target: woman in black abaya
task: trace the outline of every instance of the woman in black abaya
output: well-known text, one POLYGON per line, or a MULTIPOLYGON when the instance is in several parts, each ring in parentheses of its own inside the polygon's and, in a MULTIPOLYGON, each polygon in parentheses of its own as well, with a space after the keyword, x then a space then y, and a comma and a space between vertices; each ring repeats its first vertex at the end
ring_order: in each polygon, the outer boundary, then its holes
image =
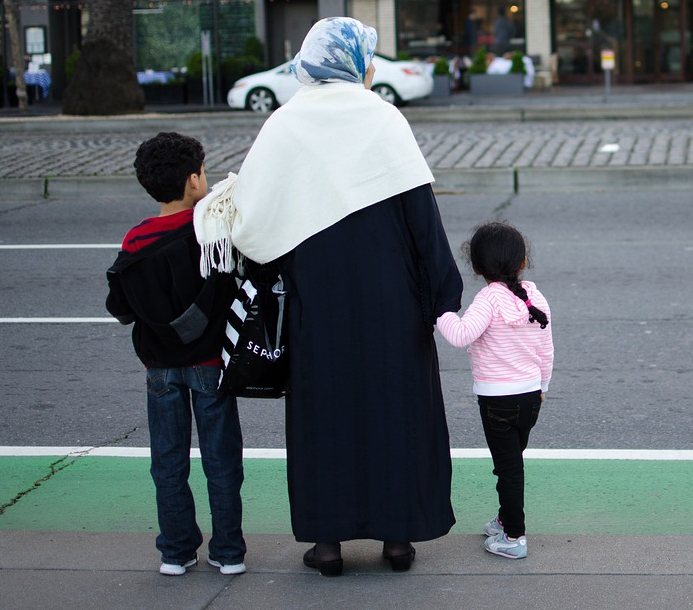
POLYGON ((234 196, 237 213, 232 232, 234 246, 259 264, 277 260, 281 266, 287 290, 288 344, 290 363, 290 391, 286 398, 287 463, 292 525, 297 541, 315 543, 304 555, 304 563, 326 575, 342 574, 341 541, 356 539, 383 540, 383 554, 395 570, 408 570, 416 552, 410 543, 444 536, 455 522, 450 502, 451 458, 433 329, 437 316, 460 308, 462 283, 446 237, 431 186, 433 179, 408 125, 398 110, 370 91, 376 31, 350 18, 320 20, 311 30, 293 64, 296 75, 306 86, 268 119, 240 170, 234 196))

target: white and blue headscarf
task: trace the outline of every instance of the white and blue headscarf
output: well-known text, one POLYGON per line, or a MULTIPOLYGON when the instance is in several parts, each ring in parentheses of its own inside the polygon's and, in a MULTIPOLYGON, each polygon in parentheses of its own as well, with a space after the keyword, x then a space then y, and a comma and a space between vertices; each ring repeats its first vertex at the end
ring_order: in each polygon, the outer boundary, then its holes
POLYGON ((377 30, 354 19, 345 17, 332 17, 318 21, 311 29, 304 40, 300 50, 291 64, 291 70, 301 83, 309 85, 334 82, 342 82, 363 83, 374 54, 377 42, 377 30))

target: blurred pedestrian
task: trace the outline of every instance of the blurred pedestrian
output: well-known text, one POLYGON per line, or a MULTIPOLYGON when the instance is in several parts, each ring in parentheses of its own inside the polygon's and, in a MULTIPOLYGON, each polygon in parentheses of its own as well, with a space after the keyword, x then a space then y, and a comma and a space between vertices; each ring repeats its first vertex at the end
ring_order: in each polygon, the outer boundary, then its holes
POLYGON ((509 48, 510 39, 514 36, 514 25, 505 15, 505 9, 502 7, 498 7, 498 16, 493 26, 494 40, 494 53, 499 56, 504 54, 509 48))
POLYGON ((476 50, 477 43, 478 19, 475 9, 472 7, 469 12, 464 24, 464 35, 465 53, 472 58, 476 50))

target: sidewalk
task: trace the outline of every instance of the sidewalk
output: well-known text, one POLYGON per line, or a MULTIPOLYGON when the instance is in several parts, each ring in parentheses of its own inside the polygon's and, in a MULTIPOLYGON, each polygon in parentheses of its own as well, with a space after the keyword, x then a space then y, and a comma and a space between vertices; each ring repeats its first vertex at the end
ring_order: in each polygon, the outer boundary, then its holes
MULTIPOLYGON (((518 98, 473 98, 467 93, 419 101, 402 108, 434 173, 438 192, 470 193, 493 192, 513 194, 521 192, 606 190, 689 189, 693 186, 693 83, 616 87, 607 102, 601 87, 555 89, 551 91, 531 91, 518 98)), ((70 197, 75 190, 85 188, 94 193, 112 193, 114 188, 125 196, 139 197, 141 192, 133 180, 132 157, 141 140, 163 130, 176 130, 196 136, 205 144, 207 170, 213 181, 238 168, 266 117, 219 108, 181 107, 157 107, 141 115, 110 117, 67 117, 59 114, 60 107, 46 105, 32 110, 34 116, 20 117, 9 111, 0 111, 0 172, 5 200, 70 197)))
MULTIPOLYGON (((181 577, 160 576, 154 540, 157 531, 153 491, 146 458, 80 457, 71 465, 48 456, 41 458, 2 457, 4 492, 20 489, 48 466, 67 466, 24 495, 0 517, 0 607, 4 610, 156 610, 168 608, 199 610, 302 610, 313 607, 338 610, 495 610, 502 607, 520 610, 682 610, 693 607, 693 565, 691 525, 681 523, 677 505, 690 503, 691 495, 674 482, 684 480, 690 462, 528 460, 529 558, 513 562, 484 552, 480 529, 494 498, 490 459, 454 459, 453 502, 458 522, 452 534, 432 542, 416 543, 417 557, 410 573, 394 574, 380 556, 381 545, 373 541, 344 542, 345 572, 341 578, 329 579, 302 565, 301 557, 308 545, 296 543, 290 533, 283 459, 246 459, 246 482, 243 490, 248 573, 228 578, 206 564, 206 546, 199 550, 200 564, 181 577)), ((211 531, 199 459, 194 459, 191 485, 198 501, 198 514, 203 532, 211 531)))
MULTIPOLYGON (((693 82, 680 83, 657 83, 634 85, 614 85, 607 97, 604 85, 578 86, 555 86, 548 89, 530 89, 520 96, 491 96, 473 97, 466 91, 456 92, 447 97, 431 97, 409 103, 405 108, 415 114, 419 108, 446 110, 452 108, 463 108, 476 112, 482 112, 488 108, 495 110, 510 109, 530 111, 537 109, 576 110, 579 114, 570 118, 579 118, 592 115, 592 109, 601 108, 606 114, 618 117, 617 112, 633 113, 636 117, 658 113, 662 116, 693 116, 693 82)), ((149 113, 186 114, 213 112, 228 112, 228 106, 222 103, 211 108, 197 104, 177 105, 148 105, 145 111, 149 113)), ((29 106, 29 117, 47 117, 59 115, 61 111, 60 103, 46 101, 29 106)), ((0 108, 0 118, 21 118, 16 108, 0 108)), ((537 117, 540 121, 544 116, 537 112, 537 117)), ((593 118, 602 118, 599 114, 593 118)))
POLYGON ((533 536, 533 556, 523 561, 504 560, 481 550, 481 536, 448 536, 438 541, 417 544, 417 559, 409 573, 395 574, 379 559, 380 545, 375 542, 344 543, 345 573, 341 578, 327 578, 301 565, 301 554, 309 545, 298 545, 288 535, 248 535, 248 573, 227 578, 206 564, 202 553, 200 565, 181 577, 159 576, 152 561, 152 535, 36 532, 3 532, 0 562, 0 584, 3 610, 164 610, 305 610, 312 607, 324 610, 494 610, 510 608, 514 610, 683 610, 693 607, 693 568, 690 550, 691 537, 533 536))

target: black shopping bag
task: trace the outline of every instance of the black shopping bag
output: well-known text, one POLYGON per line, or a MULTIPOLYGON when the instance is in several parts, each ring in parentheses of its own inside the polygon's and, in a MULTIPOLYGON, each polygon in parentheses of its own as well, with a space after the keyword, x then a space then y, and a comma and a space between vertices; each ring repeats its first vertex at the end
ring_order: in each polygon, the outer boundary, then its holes
MULTIPOLYGON (((285 292, 281 275, 269 268, 255 265, 253 273, 248 272, 238 276, 240 288, 228 311, 226 333, 222 354, 223 363, 219 389, 239 397, 278 398, 286 393, 288 382, 288 360, 283 333, 285 292)), ((248 261, 246 267, 253 265, 248 261)))

